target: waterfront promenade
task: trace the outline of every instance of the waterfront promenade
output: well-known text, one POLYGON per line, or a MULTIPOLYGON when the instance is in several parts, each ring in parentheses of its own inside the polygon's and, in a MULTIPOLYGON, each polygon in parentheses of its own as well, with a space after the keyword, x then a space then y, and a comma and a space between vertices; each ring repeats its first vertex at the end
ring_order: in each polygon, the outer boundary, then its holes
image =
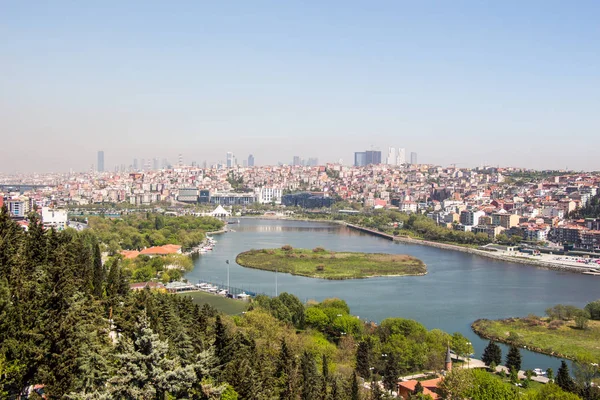
POLYGON ((450 244, 411 238, 407 236, 396 236, 375 230, 347 223, 344 224, 350 228, 389 240, 411 244, 424 245, 454 251, 458 251, 498 260, 508 262, 530 265, 538 267, 564 271, 588 274, 592 276, 600 276, 600 268, 594 266, 584 265, 568 258, 577 258, 571 257, 558 256, 550 254, 543 254, 534 256, 516 251, 490 251, 450 244))

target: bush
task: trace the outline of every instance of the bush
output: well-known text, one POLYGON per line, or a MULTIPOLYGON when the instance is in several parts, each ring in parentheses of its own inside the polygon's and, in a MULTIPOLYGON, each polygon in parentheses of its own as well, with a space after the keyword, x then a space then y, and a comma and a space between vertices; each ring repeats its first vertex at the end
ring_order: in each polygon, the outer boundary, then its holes
POLYGON ((314 254, 315 253, 322 253, 326 251, 323 247, 320 246, 313 249, 314 254))
POLYGON ((291 245, 287 244, 285 245, 280 248, 284 251, 292 251, 293 249, 293 247, 291 245))
POLYGON ((556 330, 560 328, 565 323, 561 320, 552 320, 548 325, 548 329, 552 330, 556 330))
POLYGON ((317 265, 316 268, 317 271, 324 271, 325 266, 323 265, 317 265))

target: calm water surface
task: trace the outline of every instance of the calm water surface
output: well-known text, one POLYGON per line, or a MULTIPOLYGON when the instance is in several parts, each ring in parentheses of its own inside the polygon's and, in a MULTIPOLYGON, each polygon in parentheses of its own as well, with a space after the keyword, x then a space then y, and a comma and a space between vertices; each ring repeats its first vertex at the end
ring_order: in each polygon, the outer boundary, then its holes
MULTIPOLYGON (((194 270, 185 276, 193 282, 203 280, 226 283, 227 277, 226 260, 230 260, 230 286, 274 295, 276 279, 273 272, 243 268, 235 263, 236 254, 250 249, 271 248, 289 244, 294 247, 311 248, 319 246, 338 251, 377 252, 412 255, 424 261, 428 268, 428 275, 418 277, 388 277, 339 281, 332 281, 281 274, 276 274, 279 293, 286 291, 305 301, 309 299, 322 300, 329 297, 338 297, 346 300, 354 314, 364 319, 378 322, 389 317, 399 317, 415 319, 431 329, 438 328, 448 332, 460 332, 470 339, 478 357, 488 342, 478 338, 470 329, 470 324, 478 318, 494 319, 531 314, 542 315, 547 307, 560 303, 567 303, 581 307, 593 300, 600 298, 600 278, 541 269, 533 267, 497 261, 463 253, 425 246, 396 243, 333 224, 314 222, 242 219, 240 225, 231 225, 235 232, 214 236, 218 242, 213 251, 196 259, 194 270)), ((558 359, 522 350, 524 369, 552 367, 556 371, 561 363, 558 359)), ((507 350, 503 346, 503 357, 507 350)))

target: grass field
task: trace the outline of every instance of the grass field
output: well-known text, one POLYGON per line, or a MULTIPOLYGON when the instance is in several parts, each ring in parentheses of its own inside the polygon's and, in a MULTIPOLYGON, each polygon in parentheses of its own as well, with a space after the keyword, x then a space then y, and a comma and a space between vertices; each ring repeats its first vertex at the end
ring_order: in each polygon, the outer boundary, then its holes
POLYGON ((236 259, 237 263, 245 267, 282 272, 309 277, 329 279, 353 279, 380 276, 421 275, 426 273, 426 266, 421 260, 407 255, 343 252, 334 252, 318 248, 313 250, 303 249, 276 249, 252 250, 239 254, 236 259))
POLYGON ((247 309, 249 303, 238 300, 231 299, 205 292, 190 292, 178 294, 178 295, 191 297, 194 302, 201 305, 208 304, 222 312, 230 315, 239 314, 247 309))
POLYGON ((590 359, 597 363, 600 362, 600 321, 590 321, 587 330, 576 329, 574 321, 550 321, 546 318, 530 316, 523 318, 513 318, 501 320, 479 320, 474 322, 472 327, 475 332, 482 337, 520 346, 526 346, 531 350, 575 360, 590 359))

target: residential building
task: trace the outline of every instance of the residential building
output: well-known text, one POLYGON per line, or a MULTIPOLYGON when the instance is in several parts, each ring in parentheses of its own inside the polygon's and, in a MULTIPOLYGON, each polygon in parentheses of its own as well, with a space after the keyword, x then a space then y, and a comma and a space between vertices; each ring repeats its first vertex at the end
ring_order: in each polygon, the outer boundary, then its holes
POLYGON ((281 204, 281 200, 283 192, 281 188, 267 187, 256 188, 257 194, 258 202, 262 204, 268 204, 270 203, 281 204))
POLYGON ((483 216, 485 216, 485 212, 481 211, 469 210, 465 210, 460 212, 460 223, 467 226, 472 226, 479 225, 479 218, 483 216))
POLYGON ((57 209, 46 207, 42 207, 42 220, 43 226, 49 228, 53 228, 59 231, 65 230, 68 225, 68 217, 67 210, 61 209, 57 209))
POLYGON ((177 200, 181 202, 195 203, 199 201, 198 190, 197 188, 181 188, 178 193, 177 200))

